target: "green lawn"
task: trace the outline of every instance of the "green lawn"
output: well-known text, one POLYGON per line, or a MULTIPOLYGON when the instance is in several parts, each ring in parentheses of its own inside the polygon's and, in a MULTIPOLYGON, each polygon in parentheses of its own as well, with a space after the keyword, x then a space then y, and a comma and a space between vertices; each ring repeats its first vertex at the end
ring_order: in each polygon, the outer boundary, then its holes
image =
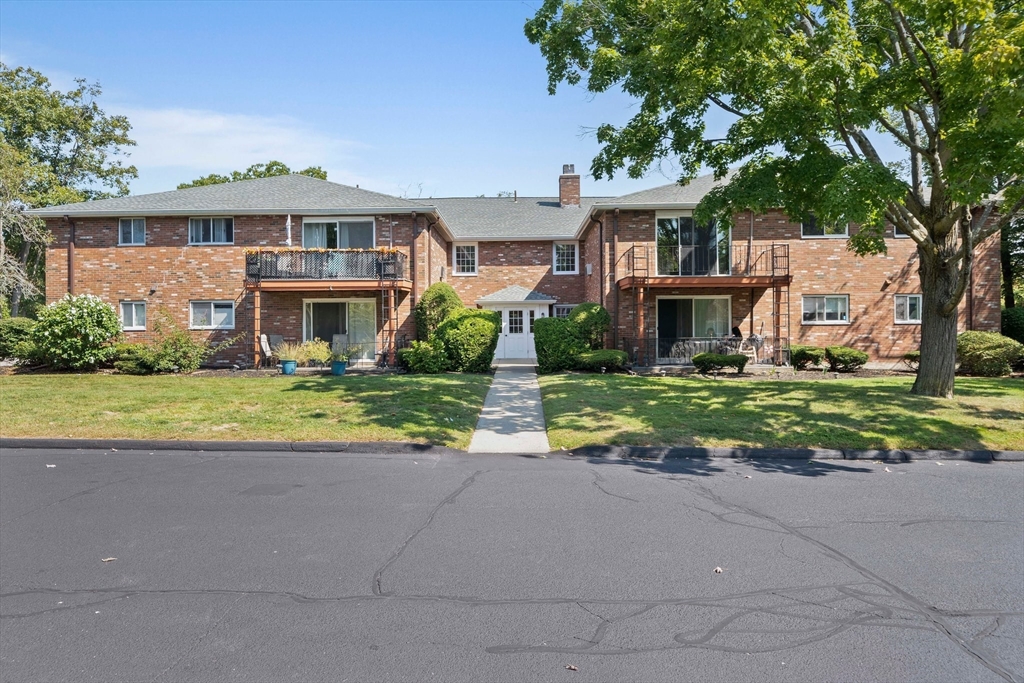
POLYGON ((1024 382, 1013 379, 957 378, 954 400, 929 399, 908 394, 913 379, 901 377, 828 381, 731 381, 696 378, 565 374, 540 377, 551 447, 573 448, 593 444, 702 446, 864 448, 935 448, 1024 450, 1024 382))
POLYGON ((268 375, 262 377, 150 376, 48 374, 36 376, 18 375, 0 377, 0 435, 11 437, 142 438, 169 439, 268 440, 412 441, 467 448, 492 377, 475 375, 407 375, 319 377, 268 375))

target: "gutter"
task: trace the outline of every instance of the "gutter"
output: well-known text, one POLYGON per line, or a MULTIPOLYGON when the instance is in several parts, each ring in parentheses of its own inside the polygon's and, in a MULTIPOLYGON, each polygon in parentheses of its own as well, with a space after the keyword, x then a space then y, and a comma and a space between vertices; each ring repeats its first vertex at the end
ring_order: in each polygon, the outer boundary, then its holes
POLYGON ((319 209, 287 207, 201 209, 164 209, 155 207, 150 209, 129 209, 125 210, 103 209, 69 211, 58 206, 26 210, 27 215, 43 218, 55 218, 73 216, 80 218, 109 218, 163 216, 186 216, 190 217, 295 214, 302 216, 323 216, 348 215, 359 216, 393 214, 409 214, 427 211, 437 215, 436 208, 427 206, 414 208, 404 207, 323 208, 319 209))

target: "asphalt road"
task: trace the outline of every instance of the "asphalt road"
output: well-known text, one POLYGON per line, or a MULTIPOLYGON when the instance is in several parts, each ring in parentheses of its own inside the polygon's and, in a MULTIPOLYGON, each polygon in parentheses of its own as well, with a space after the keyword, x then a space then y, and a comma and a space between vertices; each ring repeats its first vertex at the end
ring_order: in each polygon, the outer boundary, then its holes
POLYGON ((909 464, 680 461, 665 464, 513 456, 431 456, 6 450, 0 456, 0 676, 5 681, 345 681, 1024 681, 1024 467, 1021 463, 915 462, 909 464))

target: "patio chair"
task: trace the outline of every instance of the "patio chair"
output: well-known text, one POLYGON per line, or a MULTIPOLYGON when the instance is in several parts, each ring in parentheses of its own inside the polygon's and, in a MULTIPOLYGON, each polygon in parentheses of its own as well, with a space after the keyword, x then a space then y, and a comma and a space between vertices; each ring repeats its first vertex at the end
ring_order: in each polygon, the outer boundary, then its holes
POLYGON ((271 349, 276 349, 284 340, 283 335, 278 335, 270 334, 272 335, 267 335, 271 349))
POLYGON ((263 367, 272 367, 276 359, 276 355, 273 350, 266 334, 260 334, 260 343, 262 354, 263 367))

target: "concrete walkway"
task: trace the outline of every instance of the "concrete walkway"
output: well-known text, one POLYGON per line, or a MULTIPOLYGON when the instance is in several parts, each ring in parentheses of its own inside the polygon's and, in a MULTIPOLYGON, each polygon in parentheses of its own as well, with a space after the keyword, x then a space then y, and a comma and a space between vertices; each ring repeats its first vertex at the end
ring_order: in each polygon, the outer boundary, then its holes
POLYGON ((496 361, 497 369, 485 402, 468 450, 477 453, 546 453, 550 452, 540 391, 535 368, 535 361, 530 359, 496 361))

